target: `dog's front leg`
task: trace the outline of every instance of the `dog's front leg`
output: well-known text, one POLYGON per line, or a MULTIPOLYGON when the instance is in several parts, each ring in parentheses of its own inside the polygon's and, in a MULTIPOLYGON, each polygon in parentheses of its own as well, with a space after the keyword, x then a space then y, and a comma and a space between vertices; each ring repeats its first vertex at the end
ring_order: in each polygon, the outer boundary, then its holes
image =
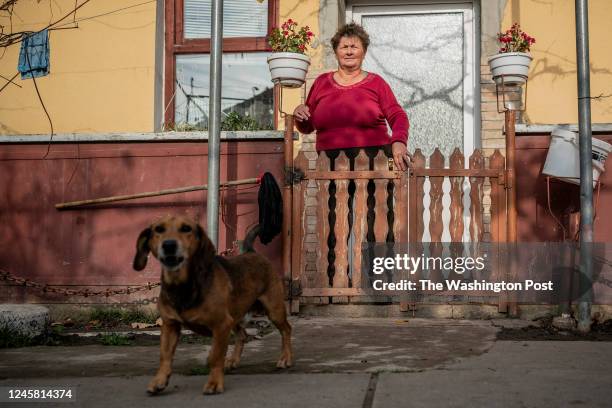
POLYGON ((176 347, 180 336, 181 324, 178 322, 170 320, 163 320, 161 331, 160 354, 160 365, 157 373, 147 387, 147 392, 152 395, 156 394, 166 388, 170 376, 172 371, 172 362, 176 347))
POLYGON ((230 320, 228 318, 228 321, 213 329, 213 337, 212 346, 208 358, 208 362, 210 369, 210 373, 208 381, 203 390, 204 394, 211 394, 222 393, 224 390, 224 363, 227 350, 232 325, 230 320))

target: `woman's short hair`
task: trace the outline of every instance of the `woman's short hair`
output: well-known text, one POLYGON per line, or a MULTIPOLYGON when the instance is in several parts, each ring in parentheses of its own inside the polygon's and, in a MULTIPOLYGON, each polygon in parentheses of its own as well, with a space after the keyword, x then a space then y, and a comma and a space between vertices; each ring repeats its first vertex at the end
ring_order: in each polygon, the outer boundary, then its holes
POLYGON ((330 42, 335 53, 342 37, 357 37, 361 42, 365 51, 367 51, 368 46, 370 42, 368 34, 363 27, 358 24, 352 22, 345 25, 338 29, 338 30, 332 38, 330 42))

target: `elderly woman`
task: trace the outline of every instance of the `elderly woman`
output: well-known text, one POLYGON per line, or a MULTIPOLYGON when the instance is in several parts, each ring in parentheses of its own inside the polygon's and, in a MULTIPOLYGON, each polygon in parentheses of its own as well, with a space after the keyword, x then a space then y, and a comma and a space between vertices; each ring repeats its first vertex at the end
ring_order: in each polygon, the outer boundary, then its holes
POLYGON ((318 151, 359 147, 382 146, 390 144, 395 166, 402 170, 406 170, 410 159, 406 146, 408 135, 409 123, 406 113, 398 103, 389 85, 379 75, 362 70, 362 65, 369 43, 369 36, 362 27, 352 22, 340 28, 331 41, 338 63, 337 71, 322 74, 316 79, 311 88, 305 104, 299 105, 294 111, 297 128, 303 133, 317 132, 316 147, 318 151), (392 131, 390 138, 387 129, 387 121, 392 131))

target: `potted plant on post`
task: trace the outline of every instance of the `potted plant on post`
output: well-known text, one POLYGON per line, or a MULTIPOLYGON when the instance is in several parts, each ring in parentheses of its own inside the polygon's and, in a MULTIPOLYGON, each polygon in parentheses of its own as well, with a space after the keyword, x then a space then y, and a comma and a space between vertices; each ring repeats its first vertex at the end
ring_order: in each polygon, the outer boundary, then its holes
POLYGON ((283 86, 294 88, 300 87, 305 81, 306 74, 310 63, 310 58, 305 54, 307 46, 311 41, 314 35, 310 30, 308 26, 298 28, 298 23, 292 19, 288 19, 280 28, 274 28, 268 38, 268 41, 274 53, 267 58, 272 79, 275 84, 279 83, 283 86))
POLYGON ((500 86, 502 82, 506 85, 517 85, 527 82, 529 66, 533 58, 528 54, 531 45, 535 43, 535 39, 522 31, 518 23, 514 23, 512 27, 504 33, 498 33, 498 39, 501 44, 499 53, 488 58, 488 61, 494 81, 500 86))

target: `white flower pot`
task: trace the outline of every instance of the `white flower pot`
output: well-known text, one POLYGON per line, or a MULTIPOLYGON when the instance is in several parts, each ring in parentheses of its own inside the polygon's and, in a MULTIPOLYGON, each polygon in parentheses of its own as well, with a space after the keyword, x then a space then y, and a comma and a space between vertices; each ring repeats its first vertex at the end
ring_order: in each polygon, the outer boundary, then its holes
POLYGON ((490 67, 493 78, 497 84, 501 85, 503 76, 503 83, 507 85, 515 85, 525 83, 528 77, 529 65, 533 58, 529 54, 520 52, 513 52, 511 53, 503 53, 497 54, 488 58, 488 62, 490 67))
POLYGON ((288 52, 277 52, 268 57, 268 61, 270 72, 271 72, 272 82, 279 83, 283 86, 293 88, 298 88, 304 84, 307 71, 310 64, 310 58, 304 54, 288 52))

